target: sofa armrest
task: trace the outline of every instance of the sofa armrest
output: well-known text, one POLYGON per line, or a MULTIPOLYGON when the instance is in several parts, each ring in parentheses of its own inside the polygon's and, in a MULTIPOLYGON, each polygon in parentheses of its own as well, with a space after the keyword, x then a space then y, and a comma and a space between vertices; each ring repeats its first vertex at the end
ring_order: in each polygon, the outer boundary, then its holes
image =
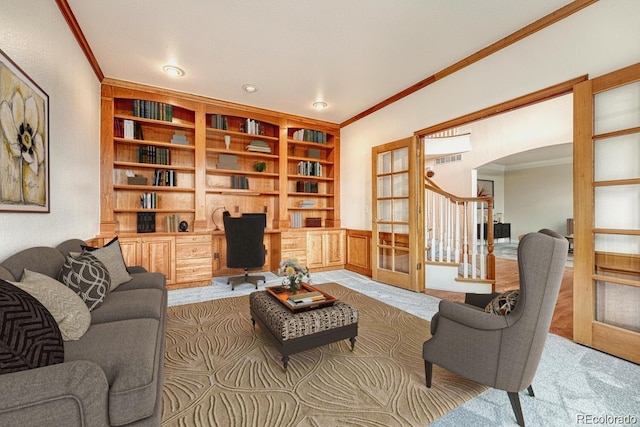
POLYGON ((109 386, 104 372, 97 364, 87 361, 72 361, 24 371, 0 375, 0 425, 40 426, 45 425, 88 426, 108 426, 108 396, 109 386))
POLYGON ((129 266, 128 268, 127 266, 127 271, 131 274, 141 273, 145 273, 148 272, 144 267, 140 266, 129 266))

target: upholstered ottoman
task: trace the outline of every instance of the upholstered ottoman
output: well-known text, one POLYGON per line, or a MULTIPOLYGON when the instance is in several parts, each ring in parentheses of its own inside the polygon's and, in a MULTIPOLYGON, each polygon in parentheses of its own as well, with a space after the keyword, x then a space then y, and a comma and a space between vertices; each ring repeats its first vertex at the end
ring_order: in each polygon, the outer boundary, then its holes
POLYGON ((314 309, 298 313, 293 313, 265 291, 258 291, 250 294, 250 308, 251 316, 254 327, 256 322, 274 338, 278 345, 285 370, 288 365, 289 355, 348 338, 353 351, 356 342, 358 322, 358 312, 356 308, 337 300, 332 306, 314 309))

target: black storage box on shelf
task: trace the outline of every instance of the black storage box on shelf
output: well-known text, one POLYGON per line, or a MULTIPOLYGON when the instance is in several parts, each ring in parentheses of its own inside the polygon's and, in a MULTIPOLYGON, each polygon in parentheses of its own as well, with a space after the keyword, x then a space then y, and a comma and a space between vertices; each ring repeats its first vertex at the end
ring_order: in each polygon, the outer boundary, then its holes
POLYGON ((305 218, 305 227, 321 227, 321 225, 322 219, 319 217, 307 217, 309 218, 305 218))
POLYGON ((155 212, 137 212, 137 233, 151 233, 156 231, 155 218, 155 212))

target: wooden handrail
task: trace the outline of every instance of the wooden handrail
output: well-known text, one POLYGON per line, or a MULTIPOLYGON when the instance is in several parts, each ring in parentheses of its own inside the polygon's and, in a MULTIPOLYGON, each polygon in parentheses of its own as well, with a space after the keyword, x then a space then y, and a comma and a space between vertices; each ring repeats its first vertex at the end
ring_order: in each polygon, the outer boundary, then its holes
POLYGON ((457 196, 442 189, 438 186, 429 178, 425 174, 425 188, 460 203, 469 202, 487 202, 490 208, 493 201, 493 197, 489 196, 481 197, 465 197, 457 196))

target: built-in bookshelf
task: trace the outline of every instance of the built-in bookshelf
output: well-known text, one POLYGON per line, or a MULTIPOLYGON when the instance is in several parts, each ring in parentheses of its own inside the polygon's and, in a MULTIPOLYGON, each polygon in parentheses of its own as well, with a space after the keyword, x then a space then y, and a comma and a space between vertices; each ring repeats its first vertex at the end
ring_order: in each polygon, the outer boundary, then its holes
POLYGON ((222 207, 234 214, 266 212, 268 229, 283 230, 296 226, 315 228, 334 228, 340 226, 339 192, 339 126, 335 124, 136 84, 106 79, 102 86, 101 211, 101 234, 137 234, 137 212, 155 213, 155 233, 174 233, 176 216, 188 223, 188 231, 205 232, 214 230, 222 224, 222 207))
POLYGON ((113 217, 118 233, 132 233, 138 230, 138 212, 156 212, 156 231, 166 231, 164 217, 172 217, 178 215, 186 221, 193 221, 195 212, 195 112, 185 108, 142 98, 115 98, 113 102, 112 175, 112 191, 113 217))
POLYGON ((338 136, 330 130, 320 129, 294 123, 290 123, 287 130, 287 193, 288 197, 287 210, 290 214, 292 228, 311 227, 333 227, 340 222, 337 213, 335 193, 338 169, 336 164, 339 159, 338 148, 338 136))

